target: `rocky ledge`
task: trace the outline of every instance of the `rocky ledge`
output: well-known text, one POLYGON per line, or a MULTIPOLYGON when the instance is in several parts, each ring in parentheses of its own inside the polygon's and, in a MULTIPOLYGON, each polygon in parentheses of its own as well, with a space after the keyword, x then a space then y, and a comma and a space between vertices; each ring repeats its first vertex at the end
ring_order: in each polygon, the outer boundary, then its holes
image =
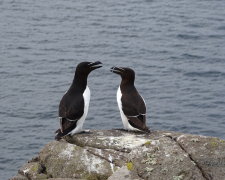
POLYGON ((122 130, 94 130, 87 133, 77 134, 72 137, 68 137, 59 141, 55 141, 51 142, 44 147, 39 154, 22 167, 20 169, 15 177, 10 180, 37 180, 41 179, 64 180, 86 179, 89 180, 137 180, 141 179, 158 180, 225 180, 225 141, 218 138, 195 135, 184 134, 175 132, 155 131, 150 134, 144 134, 124 131, 122 130))

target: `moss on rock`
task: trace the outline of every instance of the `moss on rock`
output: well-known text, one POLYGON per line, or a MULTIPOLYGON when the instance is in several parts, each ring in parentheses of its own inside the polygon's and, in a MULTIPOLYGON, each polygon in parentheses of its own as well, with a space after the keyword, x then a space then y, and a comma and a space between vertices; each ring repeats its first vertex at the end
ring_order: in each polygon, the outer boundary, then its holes
POLYGON ((127 168, 130 172, 131 171, 134 169, 134 166, 132 162, 127 162, 129 163, 126 163, 127 168))

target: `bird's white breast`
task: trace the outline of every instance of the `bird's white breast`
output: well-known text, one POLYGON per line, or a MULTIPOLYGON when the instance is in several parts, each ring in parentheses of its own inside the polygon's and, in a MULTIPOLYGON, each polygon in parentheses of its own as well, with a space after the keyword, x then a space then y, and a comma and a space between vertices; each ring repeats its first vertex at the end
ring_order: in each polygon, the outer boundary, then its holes
POLYGON ((117 91, 117 101, 120 112, 121 117, 124 128, 125 129, 127 130, 140 131, 139 129, 132 127, 128 121, 128 119, 124 113, 122 109, 122 100, 121 102, 122 95, 120 87, 120 85, 117 91))
POLYGON ((84 112, 81 118, 78 120, 76 128, 71 131, 71 135, 76 134, 74 133, 78 133, 82 131, 83 125, 87 115, 89 107, 90 97, 90 90, 88 86, 86 86, 86 88, 83 94, 84 102, 84 112))
POLYGON ((121 102, 122 95, 120 87, 120 85, 117 91, 117 101, 120 112, 121 117, 123 125, 125 129, 129 129, 129 123, 127 118, 124 113, 122 109, 122 100, 121 102))

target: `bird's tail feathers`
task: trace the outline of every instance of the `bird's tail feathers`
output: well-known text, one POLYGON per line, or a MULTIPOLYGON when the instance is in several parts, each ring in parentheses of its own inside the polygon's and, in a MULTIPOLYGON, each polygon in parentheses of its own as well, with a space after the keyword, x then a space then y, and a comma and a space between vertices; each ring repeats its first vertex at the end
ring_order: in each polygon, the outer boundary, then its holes
POLYGON ((143 131, 147 133, 151 133, 150 129, 146 126, 143 130, 143 131))
POLYGON ((56 132, 57 133, 55 137, 55 140, 60 141, 58 140, 63 139, 61 138, 65 136, 69 133, 67 132, 63 132, 63 134, 59 128, 56 132))
POLYGON ((62 130, 59 129, 55 131, 55 134, 60 132, 62 130))
POLYGON ((62 139, 63 136, 68 135, 66 133, 62 133, 59 128, 59 132, 57 129, 58 132, 55 137, 55 140, 58 141, 61 139, 62 139))

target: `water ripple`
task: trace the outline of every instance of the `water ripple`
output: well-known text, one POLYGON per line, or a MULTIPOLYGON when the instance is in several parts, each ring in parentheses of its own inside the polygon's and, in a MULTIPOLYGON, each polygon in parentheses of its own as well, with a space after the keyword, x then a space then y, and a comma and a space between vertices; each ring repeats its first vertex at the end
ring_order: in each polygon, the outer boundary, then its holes
POLYGON ((217 71, 207 71, 205 72, 192 72, 184 73, 185 76, 194 77, 201 77, 205 78, 210 77, 225 77, 225 73, 217 71))

